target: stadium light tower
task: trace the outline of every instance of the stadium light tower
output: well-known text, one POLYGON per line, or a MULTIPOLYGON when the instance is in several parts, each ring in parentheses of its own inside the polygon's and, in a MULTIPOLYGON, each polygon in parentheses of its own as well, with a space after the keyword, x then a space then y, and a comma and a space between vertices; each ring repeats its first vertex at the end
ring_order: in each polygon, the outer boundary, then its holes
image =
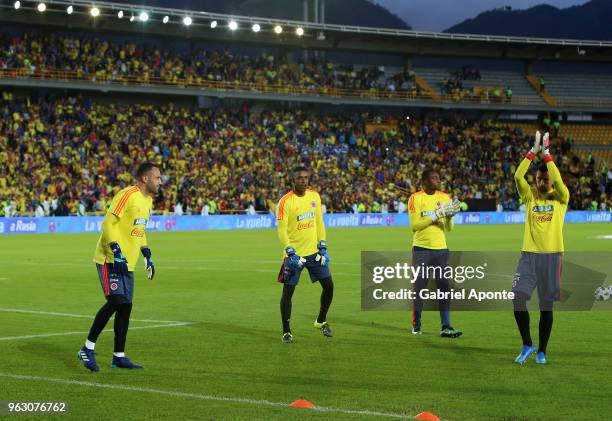
POLYGON ((183 19, 183 24, 186 26, 190 26, 192 23, 192 18, 188 16, 185 16, 183 19))
POLYGON ((37 9, 40 13, 41 13, 45 12, 46 8, 46 4, 42 2, 38 4, 37 9))
POLYGON ((149 17, 148 13, 143 11, 143 12, 140 13, 139 17, 140 21, 144 22, 148 21, 149 17))
POLYGON ((231 20, 228 25, 228 26, 230 30, 234 31, 238 29, 238 23, 236 21, 232 20, 231 20))
POLYGON ((95 6, 91 8, 90 13, 93 18, 98 17, 100 13, 100 10, 95 6))
POLYGON ((281 34, 283 30, 282 26, 278 25, 277 24, 274 28, 274 32, 277 34, 281 34))
POLYGON ((296 31, 297 36, 302 36, 304 33, 304 29, 301 27, 297 27, 295 33, 296 31))
POLYGON ((260 31, 261 29, 260 25, 256 23, 252 25, 252 28, 253 32, 257 32, 256 33, 260 31))

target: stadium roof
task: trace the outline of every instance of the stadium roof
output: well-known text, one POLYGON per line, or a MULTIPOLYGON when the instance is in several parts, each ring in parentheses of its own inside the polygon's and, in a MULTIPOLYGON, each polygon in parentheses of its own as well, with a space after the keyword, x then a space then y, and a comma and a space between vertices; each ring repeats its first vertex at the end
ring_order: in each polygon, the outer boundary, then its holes
POLYGON ((100 14, 96 17, 90 16, 94 2, 84 0, 47 0, 45 13, 37 11, 39 2, 21 0, 19 10, 13 0, 0 0, 0 21, 45 26, 60 26, 78 29, 132 33, 142 33, 237 42, 280 45, 297 48, 385 53, 413 55, 445 55, 536 60, 562 60, 595 62, 599 61, 612 62, 612 42, 591 40, 579 40, 438 33, 296 21, 250 16, 229 15, 199 11, 108 2, 95 2, 100 14), (227 28, 230 21, 236 22, 238 28, 234 31, 227 28), (256 22, 262 29, 255 34, 251 28, 256 22), (298 27, 304 30, 303 36, 299 36, 294 32, 298 27), (281 33, 276 33, 273 28, 278 25, 284 29, 281 33), (191 19, 190 25, 183 24, 185 16, 191 19), (118 11, 124 11, 123 19, 118 18, 118 11), (146 19, 140 20, 141 12, 146 12, 146 19), (68 6, 72 6, 71 15, 66 12, 68 6), (217 21, 217 27, 211 28, 212 21, 217 21), (168 16, 168 24, 163 23, 164 16, 168 16))

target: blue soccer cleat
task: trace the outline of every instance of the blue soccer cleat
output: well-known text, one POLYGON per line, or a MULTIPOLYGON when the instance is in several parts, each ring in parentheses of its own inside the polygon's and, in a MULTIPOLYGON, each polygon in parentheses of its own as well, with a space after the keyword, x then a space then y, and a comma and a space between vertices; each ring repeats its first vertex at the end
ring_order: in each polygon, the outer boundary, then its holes
POLYGON ((532 345, 531 346, 525 345, 523 345, 521 353, 516 357, 515 362, 515 363, 522 364, 527 360, 530 355, 535 353, 536 351, 536 347, 532 345))
POLYGON ((111 364, 111 368, 115 368, 136 369, 143 369, 143 366, 138 365, 133 363, 126 357, 119 357, 113 356, 112 362, 111 364))
POLYGON ((94 351, 87 348, 84 346, 77 352, 77 358, 83 362, 84 367, 94 372, 99 372, 99 367, 96 362, 94 351))
POLYGON ((541 365, 547 364, 546 356, 544 352, 538 352, 536 355, 536 363, 539 364, 543 364, 541 365))

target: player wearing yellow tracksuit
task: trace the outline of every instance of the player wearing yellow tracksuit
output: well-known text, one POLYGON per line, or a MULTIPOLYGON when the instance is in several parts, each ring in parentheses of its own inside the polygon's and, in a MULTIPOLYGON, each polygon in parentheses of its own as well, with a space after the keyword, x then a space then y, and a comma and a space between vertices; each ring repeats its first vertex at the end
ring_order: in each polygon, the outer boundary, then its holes
POLYGON ((553 302, 560 299, 561 291, 560 287, 562 263, 564 248, 562 230, 569 200, 569 190, 565 185, 549 151, 550 141, 548 132, 542 138, 537 131, 534 146, 516 170, 515 177, 518 192, 526 207, 526 220, 521 255, 514 278, 512 289, 515 295, 514 302, 514 314, 524 346, 514 362, 523 363, 537 350, 531 341, 529 318, 526 301, 530 299, 533 290, 537 287, 540 307, 539 344, 535 361, 540 364, 546 364, 546 349, 553 323, 553 302), (536 185, 532 188, 524 178, 533 160, 540 149, 540 140, 542 140, 543 161, 536 174, 536 185))
MULTIPOLYGON (((412 266, 439 267, 445 268, 448 264, 449 252, 446 243, 446 232, 451 231, 453 227, 452 217, 459 211, 459 202, 453 202, 449 195, 439 190, 441 183, 439 173, 433 169, 426 169, 422 174, 421 178, 422 190, 411 195, 408 204, 410 223, 413 233, 412 266)), ((421 319, 423 303, 419 295, 420 291, 426 288, 429 280, 426 276, 421 275, 414 280, 413 287, 415 298, 413 302, 412 323, 412 334, 421 335, 421 319)), ((461 336, 462 332, 452 327, 450 317, 450 299, 439 299, 441 326, 440 337, 455 338, 461 336)), ((434 278, 438 291, 449 292, 450 288, 448 279, 442 276, 434 278)))
POLYGON ((276 211, 279 239, 284 249, 284 256, 283 263, 279 272, 278 281, 283 283, 283 291, 280 304, 283 332, 282 342, 287 343, 293 342, 293 337, 290 327, 290 322, 292 303, 292 296, 303 269, 307 268, 312 282, 319 282, 322 288, 320 311, 314 325, 327 337, 333 336, 329 324, 326 320, 327 314, 333 298, 333 282, 329 268, 330 258, 327 252, 327 248, 320 195, 313 190, 308 189, 308 170, 304 167, 297 167, 292 171, 293 183, 293 189, 282 197, 278 204, 276 211))
POLYGON ((124 368, 142 368, 125 357, 125 345, 132 306, 134 283, 134 272, 140 253, 144 256, 147 276, 151 280, 156 272, 151 259, 151 252, 147 244, 145 231, 152 209, 152 197, 158 192, 161 181, 160 169, 155 164, 145 163, 138 168, 136 176, 137 183, 120 191, 112 200, 102 223, 102 232, 99 238, 94 255, 94 260, 106 302, 97 313, 84 346, 79 351, 77 355, 87 369, 94 371, 99 370, 94 353, 95 342, 114 313, 115 315, 114 329, 115 333, 115 344, 111 367, 124 368))

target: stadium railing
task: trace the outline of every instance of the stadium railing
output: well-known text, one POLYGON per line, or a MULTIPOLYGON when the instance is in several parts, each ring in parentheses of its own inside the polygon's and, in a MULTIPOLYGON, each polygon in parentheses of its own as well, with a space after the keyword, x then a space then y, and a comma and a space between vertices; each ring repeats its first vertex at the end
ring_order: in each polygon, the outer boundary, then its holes
MULTIPOLYGON (((117 85, 162 86, 183 88, 188 87, 199 88, 220 91, 236 91, 277 94, 343 98, 358 98, 370 100, 388 100, 407 101, 422 100, 440 103, 457 103, 451 96, 434 96, 421 92, 415 93, 407 91, 392 91, 376 89, 363 90, 355 89, 344 89, 316 86, 302 86, 294 84, 272 84, 250 83, 235 81, 217 81, 177 78, 154 78, 130 76, 112 76, 64 70, 37 69, 33 71, 23 68, 0 69, 0 78, 64 81, 79 81, 103 85, 117 85)), ((559 99, 558 107, 566 106, 596 108, 612 108, 612 99, 574 98, 559 99)), ((530 105, 537 106, 541 105, 539 98, 529 97, 513 96, 510 102, 514 105, 530 105)), ((485 99, 478 97, 462 98, 461 103, 496 103, 493 99, 485 99)))

